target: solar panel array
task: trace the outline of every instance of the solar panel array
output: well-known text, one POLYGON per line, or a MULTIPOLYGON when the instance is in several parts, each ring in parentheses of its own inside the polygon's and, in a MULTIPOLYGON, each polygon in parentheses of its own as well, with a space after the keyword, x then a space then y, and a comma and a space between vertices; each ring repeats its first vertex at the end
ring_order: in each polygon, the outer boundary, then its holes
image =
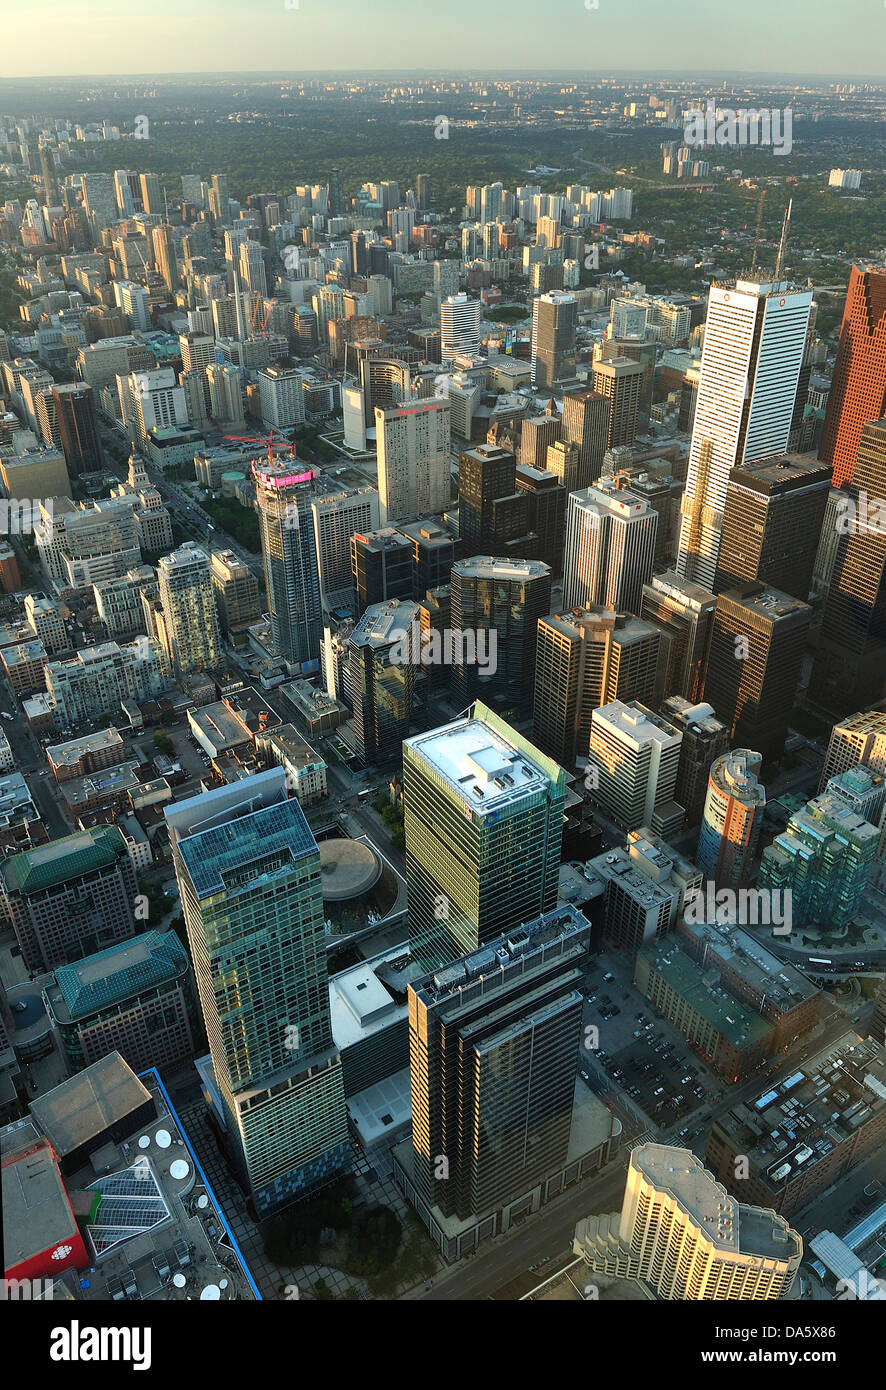
POLYGON ((89 1190, 100 1192, 100 1200, 95 1221, 89 1225, 88 1232, 96 1257, 136 1235, 149 1231, 169 1218, 169 1211, 155 1178, 148 1159, 142 1155, 130 1168, 103 1177, 91 1184, 89 1190))

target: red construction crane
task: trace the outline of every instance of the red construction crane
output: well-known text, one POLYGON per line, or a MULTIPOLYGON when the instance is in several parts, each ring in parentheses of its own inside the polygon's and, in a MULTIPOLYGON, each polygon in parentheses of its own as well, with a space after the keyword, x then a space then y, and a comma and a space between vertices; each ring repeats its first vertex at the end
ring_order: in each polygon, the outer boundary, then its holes
POLYGON ((296 454, 296 446, 294 441, 290 442, 281 441, 275 442, 273 438, 273 429, 266 438, 258 434, 247 436, 223 436, 227 440, 246 442, 256 445, 258 450, 267 452, 267 460, 270 467, 274 462, 274 450, 281 450, 289 453, 293 458, 296 454))

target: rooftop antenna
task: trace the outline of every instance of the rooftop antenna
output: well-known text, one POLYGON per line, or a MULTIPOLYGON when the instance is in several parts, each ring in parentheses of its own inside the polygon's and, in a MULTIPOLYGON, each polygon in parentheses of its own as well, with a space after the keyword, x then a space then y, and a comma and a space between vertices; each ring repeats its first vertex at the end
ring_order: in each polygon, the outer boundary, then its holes
POLYGON ((775 266, 775 280, 778 281, 781 276, 788 235, 790 226, 792 207, 792 200, 791 198, 785 212, 781 236, 775 266))

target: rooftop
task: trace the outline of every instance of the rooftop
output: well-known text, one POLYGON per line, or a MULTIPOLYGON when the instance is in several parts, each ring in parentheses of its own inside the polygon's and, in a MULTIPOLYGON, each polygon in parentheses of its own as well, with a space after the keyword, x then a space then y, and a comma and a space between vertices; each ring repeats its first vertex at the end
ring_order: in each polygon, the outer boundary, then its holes
POLYGON ((772 1025, 726 990, 719 982, 719 975, 709 967, 705 968, 680 949, 672 939, 658 949, 642 948, 638 954, 647 960, 654 971, 707 1022, 736 1048, 743 1049, 759 1043, 770 1034, 772 1025))
POLYGON ((32 1100, 30 1110, 40 1128, 50 1141, 57 1156, 61 1158, 77 1150, 90 1139, 122 1120, 149 1100, 149 1093, 117 1052, 111 1052, 50 1091, 32 1100))
POLYGON ((139 936, 89 956, 79 962, 57 968, 53 983, 45 987, 44 994, 55 1017, 61 1024, 85 1017, 163 983, 185 975, 189 967, 188 952, 174 931, 161 932, 150 930, 139 936))
POLYGON ((404 748, 427 764, 465 804, 469 811, 475 808, 482 813, 495 812, 528 796, 546 792, 553 780, 565 784, 565 774, 558 766, 538 752, 500 721, 495 726, 484 717, 471 717, 404 740, 404 748))
POLYGON ((76 877, 109 867, 127 853, 124 839, 115 825, 96 827, 55 840, 16 855, 0 864, 0 875, 4 882, 7 892, 28 894, 44 891, 76 877))

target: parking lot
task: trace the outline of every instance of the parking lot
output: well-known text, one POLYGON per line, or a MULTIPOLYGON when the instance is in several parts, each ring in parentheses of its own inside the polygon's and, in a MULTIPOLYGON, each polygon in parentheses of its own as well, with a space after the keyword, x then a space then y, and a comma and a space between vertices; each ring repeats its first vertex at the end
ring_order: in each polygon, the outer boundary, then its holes
POLYGON ((619 1095, 634 1113, 641 1112, 651 1126, 670 1132, 670 1137, 690 1146, 707 1125, 711 1105, 723 1095, 724 1085, 693 1051, 684 1037, 632 986, 629 961, 600 957, 597 970, 591 970, 584 1013, 584 1035, 578 1068, 601 1097, 619 1095), (589 1044, 597 1042, 596 1052, 589 1044))

